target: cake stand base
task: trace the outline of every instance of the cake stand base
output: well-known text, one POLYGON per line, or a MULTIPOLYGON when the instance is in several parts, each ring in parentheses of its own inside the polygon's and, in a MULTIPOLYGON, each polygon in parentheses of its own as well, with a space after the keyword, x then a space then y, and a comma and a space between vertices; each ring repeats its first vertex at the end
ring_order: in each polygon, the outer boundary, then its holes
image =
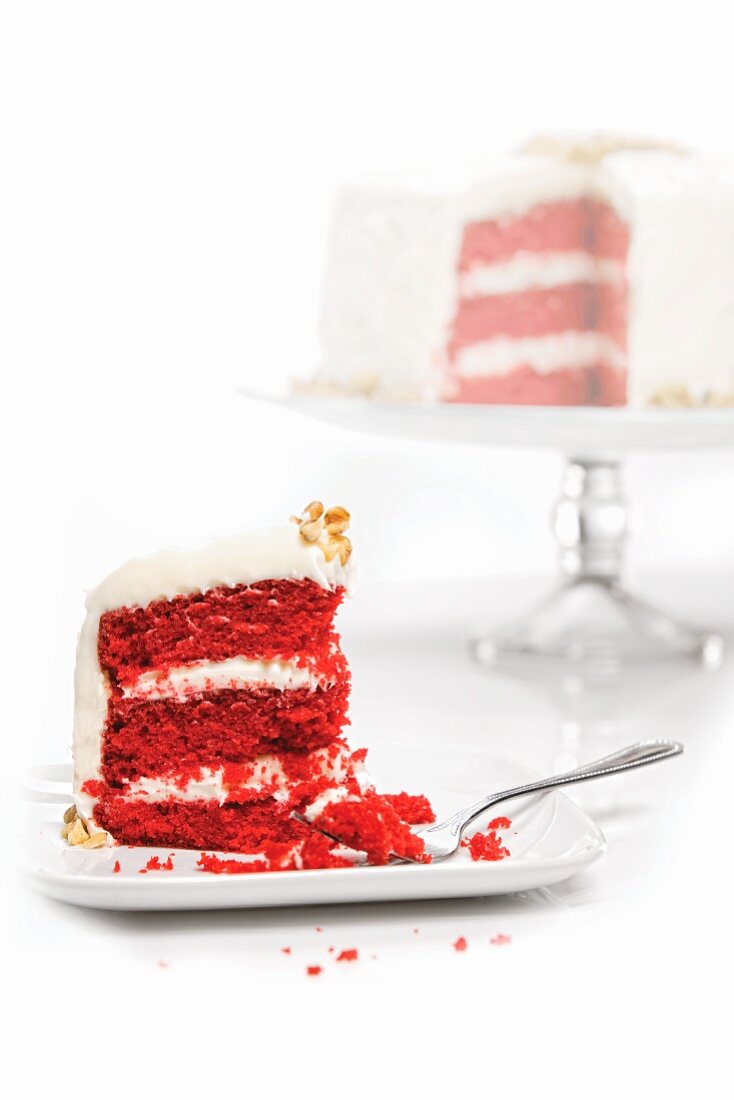
POLYGON ((678 622, 665 613, 627 591, 618 580, 584 577, 566 582, 522 619, 500 631, 480 630, 470 640, 471 653, 480 664, 554 674, 562 669, 603 676, 634 668, 643 672, 658 664, 667 666, 671 661, 695 659, 711 667, 719 667, 723 654, 723 641, 719 635, 699 631, 678 622))
POLYGON ((627 530, 627 510, 621 486, 621 470, 618 461, 581 459, 568 461, 562 483, 562 492, 554 513, 554 529, 559 546, 561 569, 566 578, 560 587, 520 622, 496 634, 482 630, 471 641, 472 653, 482 663, 524 665, 537 670, 558 665, 602 676, 635 667, 642 670, 678 659, 694 659, 716 667, 723 657, 723 639, 714 633, 702 632, 682 624, 630 592, 621 581, 627 530))

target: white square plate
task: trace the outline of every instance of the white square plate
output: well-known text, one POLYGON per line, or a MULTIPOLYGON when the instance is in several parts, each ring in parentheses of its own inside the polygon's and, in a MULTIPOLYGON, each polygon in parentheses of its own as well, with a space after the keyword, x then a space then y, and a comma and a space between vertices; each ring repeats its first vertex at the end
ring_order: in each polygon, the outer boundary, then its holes
MULTIPOLYGON (((603 834, 579 807, 558 791, 523 799, 495 811, 511 817, 513 827, 502 836, 512 855, 499 862, 473 862, 465 850, 436 865, 395 864, 390 866, 236 875, 218 875, 199 871, 195 866, 199 852, 176 850, 173 871, 138 873, 152 855, 167 859, 170 850, 118 847, 88 851, 68 847, 59 835, 63 810, 71 801, 71 765, 59 764, 32 769, 23 786, 22 871, 36 888, 56 899, 86 907, 127 910, 179 910, 277 906, 479 896, 523 891, 563 881, 598 859, 606 848, 603 834), (112 873, 117 859, 122 867, 119 873, 112 873)), ((383 792, 427 793, 440 820, 486 793, 507 788, 534 778, 515 765, 474 747, 449 744, 420 746, 390 745, 370 750, 371 770, 383 792)), ((475 823, 468 832, 485 827, 486 818, 475 823)))

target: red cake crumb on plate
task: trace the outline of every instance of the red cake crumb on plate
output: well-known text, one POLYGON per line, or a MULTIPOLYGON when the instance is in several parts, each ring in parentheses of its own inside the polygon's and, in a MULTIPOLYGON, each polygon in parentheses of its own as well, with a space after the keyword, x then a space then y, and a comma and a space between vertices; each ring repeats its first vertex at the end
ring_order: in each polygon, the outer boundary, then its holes
POLYGON ((358 958, 358 951, 355 947, 351 949, 343 949, 336 958, 336 962, 347 961, 356 961, 358 958))
POLYGON ((460 936, 452 945, 456 951, 462 952, 467 950, 467 941, 464 936, 460 936))
POLYGON ((462 847, 467 848, 473 861, 499 861, 511 855, 510 851, 504 845, 496 830, 509 828, 511 824, 510 818, 500 817, 490 822, 487 828, 487 833, 476 833, 462 841, 462 847))
POLYGON ((217 874, 243 874, 269 871, 268 864, 263 860, 254 860, 248 861, 233 859, 221 859, 215 855, 202 852, 196 866, 201 871, 217 874))
POLYGON ((139 869, 139 874, 144 874, 153 871, 170 871, 174 870, 173 853, 162 863, 158 856, 154 856, 149 859, 144 868, 139 869))
POLYGON ((307 975, 312 976, 316 976, 322 973, 323 968, 318 965, 311 965, 306 968, 307 975))

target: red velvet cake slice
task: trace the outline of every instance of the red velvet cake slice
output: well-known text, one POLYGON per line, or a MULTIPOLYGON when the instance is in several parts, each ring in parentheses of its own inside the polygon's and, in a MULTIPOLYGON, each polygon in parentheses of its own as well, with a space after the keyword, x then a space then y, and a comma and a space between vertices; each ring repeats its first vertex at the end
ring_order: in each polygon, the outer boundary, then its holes
POLYGON ((68 841, 96 847, 109 837, 126 844, 239 852, 264 856, 264 870, 342 864, 306 822, 342 816, 349 826, 343 840, 367 852, 373 862, 384 862, 392 851, 420 858, 422 847, 390 803, 378 798, 365 776, 363 750, 352 752, 341 734, 347 721, 350 675, 334 626, 334 616, 351 582, 353 568, 347 510, 313 503, 295 521, 275 530, 224 540, 190 552, 168 552, 123 566, 91 593, 79 642, 75 683, 74 774, 75 813, 69 814, 64 829, 68 841))

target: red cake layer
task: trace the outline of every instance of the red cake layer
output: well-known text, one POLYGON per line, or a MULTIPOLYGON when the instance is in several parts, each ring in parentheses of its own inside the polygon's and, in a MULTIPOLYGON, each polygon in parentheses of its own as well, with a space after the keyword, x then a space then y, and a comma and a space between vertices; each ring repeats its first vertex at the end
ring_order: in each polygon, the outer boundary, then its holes
POLYGON ((611 284, 574 283, 548 288, 533 288, 508 294, 472 297, 460 300, 454 321, 448 351, 452 358, 461 348, 496 337, 541 337, 571 331, 598 331, 616 341, 623 350, 626 338, 626 293, 622 286, 611 284))
POLYGON ((151 668, 164 671, 172 667, 201 660, 216 661, 238 656, 253 659, 300 659, 302 663, 314 663, 319 672, 332 679, 343 671, 343 657, 332 652, 338 638, 331 629, 334 616, 343 598, 344 589, 326 590, 310 580, 263 581, 253 586, 218 587, 205 592, 152 602, 145 608, 121 608, 105 612, 100 619, 98 646, 100 665, 116 683, 129 684, 151 668))
POLYGON ((627 259, 630 239, 630 232, 628 224, 622 220, 611 205, 601 202, 596 202, 591 204, 593 208, 592 216, 593 226, 591 233, 591 244, 586 246, 596 257, 614 260, 624 263, 627 259))
POLYGON ((588 283, 562 284, 552 288, 533 288, 514 293, 466 298, 460 301, 453 325, 449 351, 451 357, 461 348, 496 337, 528 337, 545 336, 570 331, 587 331, 596 328, 596 311, 597 286, 588 283))
POLYGON ((538 204, 520 215, 508 215, 500 218, 470 223, 465 227, 461 247, 459 270, 465 272, 476 266, 507 260, 519 252, 556 252, 583 251, 600 258, 622 260, 626 257, 629 240, 629 229, 608 203, 585 198, 580 199, 538 204))
POLYGON ((338 738, 347 718, 349 675, 343 672, 341 681, 330 688, 281 691, 266 686, 240 690, 226 689, 191 697, 182 701, 170 698, 155 700, 126 698, 115 692, 109 699, 107 719, 103 735, 103 776, 109 784, 170 772, 172 764, 181 770, 211 765, 212 761, 242 763, 262 752, 285 749, 311 749, 323 747, 338 738))
POLYGON ((98 801, 95 811, 95 821, 123 844, 157 846, 171 848, 209 849, 255 854, 272 844, 289 844, 304 840, 312 834, 310 827, 291 817, 289 809, 272 800, 241 805, 233 804, 220 805, 215 801, 201 801, 187 802, 171 800, 155 803, 129 799, 109 791, 98 801))
POLYGON ((502 375, 469 378, 452 377, 445 399, 450 402, 520 405, 554 405, 565 406, 588 405, 622 405, 626 403, 626 372, 601 364, 587 368, 568 368, 541 374, 529 366, 522 366, 502 375))
POLYGON ((628 292, 626 282, 615 283, 601 282, 595 286, 594 301, 594 313, 593 322, 590 327, 595 331, 609 337, 623 351, 627 351, 628 311, 628 292))
POLYGON ((596 366, 594 373, 594 385, 589 404, 604 406, 624 406, 627 402, 627 370, 603 363, 596 366))

